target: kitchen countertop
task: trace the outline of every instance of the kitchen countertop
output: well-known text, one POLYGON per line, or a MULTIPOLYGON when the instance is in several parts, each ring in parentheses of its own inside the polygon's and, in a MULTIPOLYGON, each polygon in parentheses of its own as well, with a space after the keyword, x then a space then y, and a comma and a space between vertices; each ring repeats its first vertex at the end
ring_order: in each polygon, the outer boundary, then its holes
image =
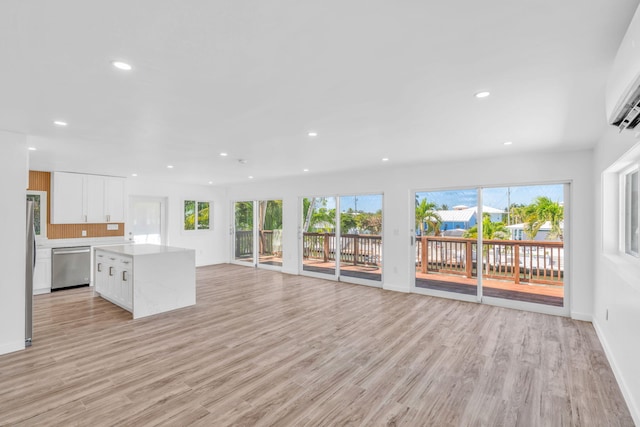
POLYGON ((121 237, 107 237, 103 238, 87 238, 65 239, 48 239, 36 241, 36 249, 59 248, 84 246, 88 246, 117 245, 122 245, 131 244, 132 242, 121 237))
POLYGON ((189 251, 193 249, 188 249, 168 246, 148 244, 127 244, 123 245, 111 245, 98 248, 103 251, 124 255, 136 256, 175 252, 180 252, 189 251))

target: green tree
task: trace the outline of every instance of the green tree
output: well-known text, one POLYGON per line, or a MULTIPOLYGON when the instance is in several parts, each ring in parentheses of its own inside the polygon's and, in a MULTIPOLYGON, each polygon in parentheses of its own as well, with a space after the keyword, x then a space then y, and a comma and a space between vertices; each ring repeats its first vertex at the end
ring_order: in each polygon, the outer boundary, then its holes
POLYGON ((429 202, 425 199, 422 199, 415 209, 415 214, 416 228, 420 228, 421 235, 425 235, 427 233, 431 233, 437 236, 440 234, 440 225, 442 222, 441 218, 436 211, 436 204, 433 202, 429 202), (427 225, 427 229, 425 231, 425 224, 427 225))
POLYGON ((556 202, 545 196, 540 196, 535 199, 533 203, 529 205, 524 209, 525 219, 525 225, 524 229, 528 236, 533 239, 537 234, 544 223, 549 222, 551 227, 547 239, 563 239, 563 235, 561 226, 564 216, 564 211, 563 206, 556 202))
MULTIPOLYGON (((492 222, 489 213, 483 214, 482 229, 483 239, 490 240, 505 240, 509 238, 510 232, 503 222, 492 222)), ((464 232, 464 237, 469 238, 477 238, 478 234, 478 226, 477 224, 464 232)))
POLYGON ((526 211, 526 206, 522 204, 512 203, 509 208, 509 214, 510 224, 517 224, 525 222, 526 214, 525 209, 526 211))
POLYGON ((249 201, 244 202, 235 202, 235 227, 236 231, 248 231, 253 229, 253 202, 249 201))

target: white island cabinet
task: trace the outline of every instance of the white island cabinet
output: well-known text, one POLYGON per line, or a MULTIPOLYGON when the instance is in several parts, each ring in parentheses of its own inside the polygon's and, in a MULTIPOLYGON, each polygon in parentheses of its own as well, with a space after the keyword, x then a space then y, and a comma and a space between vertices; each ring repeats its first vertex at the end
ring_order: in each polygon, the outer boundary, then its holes
POLYGON ((137 245, 123 245, 107 246, 95 248, 94 261, 94 275, 95 291, 103 298, 131 312, 135 319, 189 306, 196 304, 195 273, 195 250, 158 245, 139 244, 137 245))

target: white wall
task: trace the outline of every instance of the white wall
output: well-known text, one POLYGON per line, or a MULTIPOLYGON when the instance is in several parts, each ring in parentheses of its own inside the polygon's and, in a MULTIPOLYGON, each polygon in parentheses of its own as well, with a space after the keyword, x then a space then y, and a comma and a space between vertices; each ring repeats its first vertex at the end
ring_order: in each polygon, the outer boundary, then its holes
POLYGON ((414 202, 411 194, 413 190, 424 190, 484 186, 489 186, 571 181, 571 217, 569 222, 572 239, 572 262, 570 274, 572 286, 570 302, 571 314, 578 318, 590 318, 593 306, 592 253, 593 235, 592 151, 581 151, 566 153, 521 155, 461 162, 446 162, 398 167, 388 164, 382 164, 374 170, 353 171, 324 175, 311 174, 293 178, 250 183, 230 186, 228 190, 229 200, 283 199, 284 218, 283 243, 283 271, 294 274, 298 273, 298 226, 301 222, 299 196, 316 196, 345 195, 357 193, 384 193, 383 239, 384 243, 384 288, 406 292, 410 290, 413 269, 409 244, 413 231, 413 224, 410 220, 414 202))
POLYGON ((2 214, 0 224, 0 234, 5 244, 0 245, 0 270, 2 274, 0 278, 0 355, 25 348, 25 261, 26 205, 25 198, 28 175, 28 157, 26 143, 26 136, 0 131, 0 210, 2 214))
MULTIPOLYGON (((127 178, 127 190, 128 196, 143 196, 164 197, 168 200, 167 213, 167 244, 173 246, 194 249, 196 253, 196 265, 200 266, 228 262, 227 244, 228 240, 228 213, 225 189, 207 186, 172 184, 163 182, 152 181, 136 178, 127 178), (213 201, 213 229, 206 231, 183 231, 183 204, 184 200, 213 201)), ((128 236, 128 222, 125 231, 125 237, 128 236)))
POLYGON ((594 164, 595 216, 597 226, 594 230, 595 299, 593 321, 636 424, 640 424, 640 260, 619 253, 618 247, 619 201, 617 173, 603 173, 609 168, 628 150, 638 141, 631 133, 619 134, 615 128, 611 128, 603 137, 596 147, 594 164))

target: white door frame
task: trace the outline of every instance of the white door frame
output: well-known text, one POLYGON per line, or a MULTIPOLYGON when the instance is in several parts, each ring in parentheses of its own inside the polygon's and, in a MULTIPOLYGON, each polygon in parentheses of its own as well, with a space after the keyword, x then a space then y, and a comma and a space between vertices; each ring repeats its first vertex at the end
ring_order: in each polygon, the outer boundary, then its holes
MULTIPOLYGON (((571 226, 572 222, 571 197, 571 187, 572 181, 560 181, 525 183, 484 186, 477 185, 472 187, 454 187, 431 189, 411 189, 410 194, 410 214, 411 228, 414 236, 410 243, 410 251, 412 271, 410 278, 410 292, 420 294, 483 304, 568 317, 571 313, 570 307, 571 285, 571 226), (465 190, 477 189, 478 193, 478 210, 480 216, 482 211, 482 190, 489 188, 539 186, 544 185, 553 185, 562 184, 564 188, 564 215, 565 219, 564 234, 564 269, 563 286, 564 290, 563 307, 557 307, 543 304, 483 296, 482 289, 482 268, 478 269, 478 290, 477 295, 467 295, 450 292, 426 289, 416 287, 416 272, 414 259, 415 257, 415 193, 426 192, 465 190)), ((478 248, 482 248, 482 223, 478 221, 478 248)))

